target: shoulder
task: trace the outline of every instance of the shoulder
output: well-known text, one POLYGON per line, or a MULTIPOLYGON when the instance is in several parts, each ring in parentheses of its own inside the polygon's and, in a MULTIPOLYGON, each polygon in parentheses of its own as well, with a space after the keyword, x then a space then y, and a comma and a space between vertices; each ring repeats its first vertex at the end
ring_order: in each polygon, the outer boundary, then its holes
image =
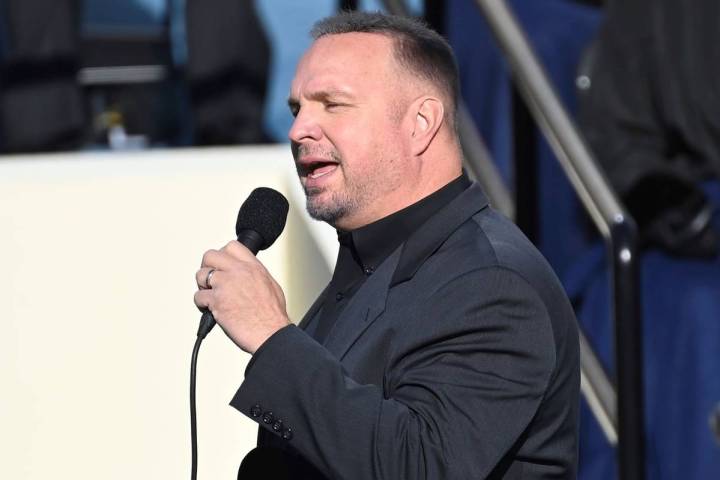
POLYGON ((511 318, 519 313, 530 313, 524 324, 533 323, 537 327, 551 333, 550 342, 562 344, 577 336, 577 327, 573 309, 558 278, 544 257, 512 222, 491 208, 485 208, 470 217, 451 233, 434 254, 430 256, 412 281, 414 290, 425 292, 425 296, 441 303, 463 302, 468 308, 498 304, 506 306, 505 313, 511 318))
POLYGON ((482 270, 486 271, 501 270, 511 272, 523 278, 531 285, 537 286, 548 281, 559 284, 552 269, 539 251, 511 221, 490 207, 481 210, 468 218, 449 234, 436 251, 427 260, 426 267, 436 269, 439 274, 443 269, 450 275, 464 275, 468 272, 482 270))

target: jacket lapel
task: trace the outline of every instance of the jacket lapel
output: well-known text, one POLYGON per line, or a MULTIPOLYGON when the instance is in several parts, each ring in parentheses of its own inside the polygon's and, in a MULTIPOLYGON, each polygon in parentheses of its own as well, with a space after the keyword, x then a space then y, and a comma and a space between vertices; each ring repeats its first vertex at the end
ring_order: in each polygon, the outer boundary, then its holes
POLYGON ((329 333, 325 346, 339 361, 362 334, 385 310, 390 281, 397 265, 400 255, 401 248, 397 248, 395 252, 389 256, 356 293, 335 323, 329 333))
POLYGON ((413 277, 418 270, 426 261, 452 234, 458 228, 475 214, 488 206, 488 201, 479 185, 473 183, 472 185, 422 225, 413 233, 403 246, 399 262, 389 286, 393 286, 408 280, 413 277))
POLYGON ((326 296, 329 285, 325 287, 325 288, 311 306, 306 313, 302 319, 297 326, 305 331, 312 320, 316 315, 322 306, 326 296))
MULTIPOLYGON (((487 199, 478 185, 474 183, 465 191, 424 224, 402 245, 391 254, 355 294, 330 331, 324 345, 339 361, 369 326, 384 312, 389 289, 393 286, 408 280, 414 275, 421 266, 459 226, 479 211, 488 206, 487 199)), ((305 316, 300 326, 305 329, 319 309, 326 294, 325 290, 305 316)))

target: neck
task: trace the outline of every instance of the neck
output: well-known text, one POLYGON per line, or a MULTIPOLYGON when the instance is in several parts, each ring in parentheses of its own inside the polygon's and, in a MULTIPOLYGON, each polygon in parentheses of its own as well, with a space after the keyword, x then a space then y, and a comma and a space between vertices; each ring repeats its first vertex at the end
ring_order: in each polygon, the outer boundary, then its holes
POLYGON ((420 171, 425 174, 419 175, 417 181, 413 182, 412 188, 399 188, 384 196, 382 201, 375 204, 352 216, 339 219, 331 225, 341 231, 351 231, 369 224, 393 214, 417 202, 439 190, 462 174, 462 168, 460 158, 449 157, 441 161, 433 162, 428 160, 421 163, 422 167, 420 171))

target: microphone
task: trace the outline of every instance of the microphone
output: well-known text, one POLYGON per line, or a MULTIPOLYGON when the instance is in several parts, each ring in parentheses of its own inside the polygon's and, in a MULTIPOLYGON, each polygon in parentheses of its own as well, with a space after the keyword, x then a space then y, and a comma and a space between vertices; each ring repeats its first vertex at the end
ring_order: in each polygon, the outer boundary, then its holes
MULTIPOLYGON (((285 226, 289 207, 287 199, 280 193, 273 189, 265 187, 259 187, 252 191, 240 208, 237 219, 236 226, 237 240, 247 248, 255 255, 261 250, 266 249, 272 245, 282 232, 285 226)), ((216 322, 210 310, 205 310, 202 315, 197 335, 200 339, 204 339, 214 326, 216 322)))
MULTIPOLYGON (((253 191, 240 208, 236 224, 236 232, 239 242, 246 246, 255 256, 259 250, 269 248, 284 230, 289 207, 288 202, 282 194, 270 188, 260 187, 253 191)), ((197 476, 197 443, 196 410, 195 394, 196 390, 196 366, 199 349, 203 340, 216 323, 212 313, 206 308, 202 315, 192 355, 190 381, 191 452, 191 479, 195 480, 197 476)))

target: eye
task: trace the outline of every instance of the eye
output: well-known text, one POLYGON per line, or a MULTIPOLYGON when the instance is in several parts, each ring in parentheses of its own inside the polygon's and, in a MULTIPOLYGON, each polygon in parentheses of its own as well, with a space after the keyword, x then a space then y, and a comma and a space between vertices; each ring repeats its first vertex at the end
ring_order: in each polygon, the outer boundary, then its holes
POLYGON ((347 106, 346 104, 334 102, 326 102, 325 106, 326 110, 331 111, 335 111, 343 107, 347 106))
POLYGON ((300 110, 300 103, 296 101, 293 99, 289 100, 288 101, 288 105, 290 112, 293 117, 297 117, 298 114, 300 110))

